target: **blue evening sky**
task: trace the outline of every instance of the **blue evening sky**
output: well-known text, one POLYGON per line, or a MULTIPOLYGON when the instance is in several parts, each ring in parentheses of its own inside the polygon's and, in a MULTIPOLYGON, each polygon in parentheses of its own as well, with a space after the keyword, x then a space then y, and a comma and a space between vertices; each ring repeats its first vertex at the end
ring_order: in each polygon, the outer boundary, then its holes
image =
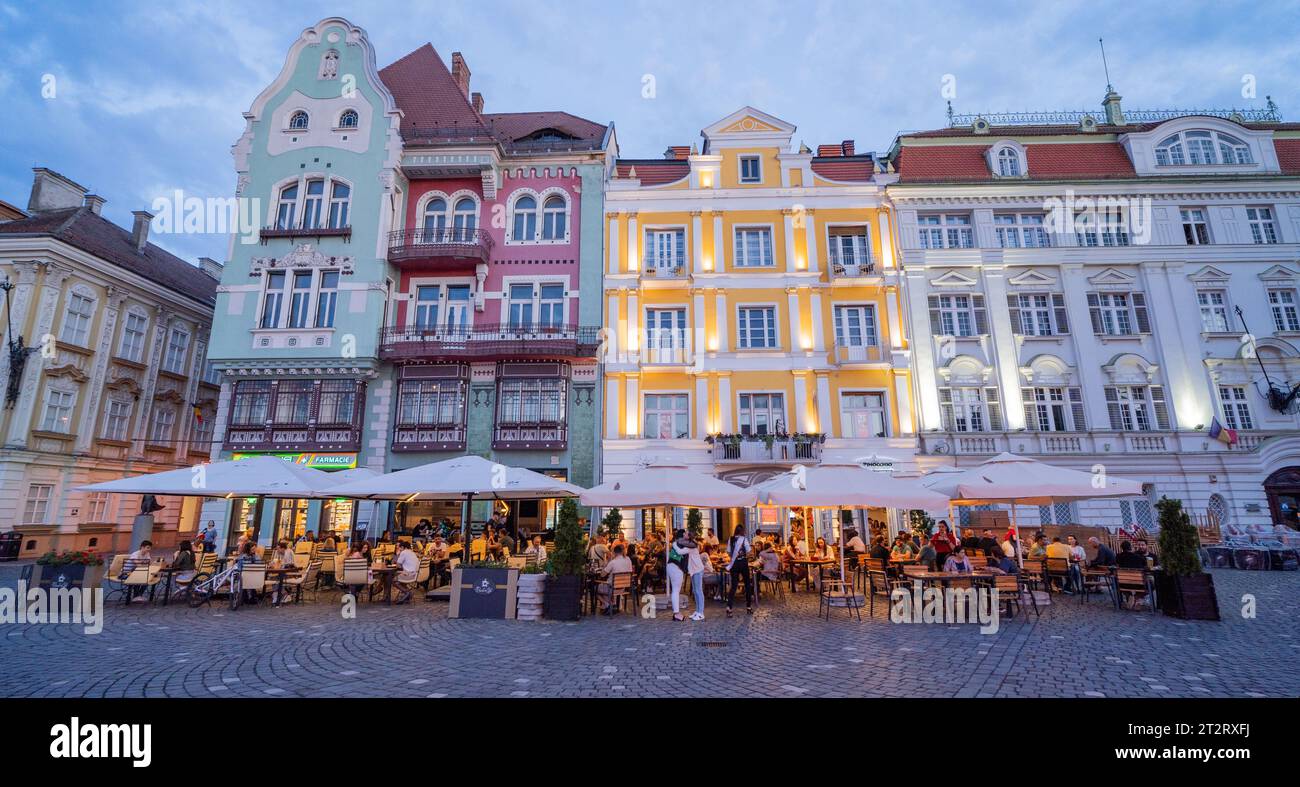
MULTIPOLYGON (((243 129, 242 112, 279 71, 288 48, 303 28, 328 15, 342 15, 369 31, 381 67, 427 41, 445 58, 463 51, 488 111, 564 110, 616 126, 623 156, 656 157, 670 144, 695 144, 700 128, 748 103, 798 125, 795 139, 811 146, 853 138, 859 151, 883 151, 899 131, 944 125, 943 79, 953 76, 957 112, 1086 109, 1098 111, 1105 84, 1096 38, 1105 36, 1112 80, 1128 108, 1262 107, 1270 94, 1290 121, 1300 118, 1300 2, 1166 3, 1119 1, 930 3, 889 0, 870 2, 667 2, 660 0, 543 3, 448 0, 441 2, 146 2, 0 0, 0 198, 25 208, 33 166, 50 166, 108 198, 106 216, 129 226, 131 212, 180 187, 190 196, 230 196, 236 182, 229 150, 243 129), (641 95, 645 74, 655 76, 655 98, 641 95), (42 97, 44 75, 53 75, 56 95, 42 97), (1253 75, 1256 98, 1243 97, 1243 79, 1253 75)), ((157 240, 188 260, 202 254, 224 260, 226 239, 211 235, 168 235, 157 240)))

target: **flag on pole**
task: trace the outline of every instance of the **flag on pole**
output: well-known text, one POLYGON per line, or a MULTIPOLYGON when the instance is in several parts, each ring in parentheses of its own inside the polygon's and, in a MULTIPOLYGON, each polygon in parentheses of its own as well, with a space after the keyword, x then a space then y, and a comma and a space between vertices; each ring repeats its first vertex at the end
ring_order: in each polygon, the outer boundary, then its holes
POLYGON ((197 403, 191 403, 192 408, 194 417, 197 423, 201 425, 203 422, 203 417, 201 409, 197 403))
POLYGON ((1226 428, 1221 424, 1216 416, 1212 418, 1211 424, 1209 428, 1209 436, 1230 446, 1235 444, 1238 440, 1237 430, 1226 428))

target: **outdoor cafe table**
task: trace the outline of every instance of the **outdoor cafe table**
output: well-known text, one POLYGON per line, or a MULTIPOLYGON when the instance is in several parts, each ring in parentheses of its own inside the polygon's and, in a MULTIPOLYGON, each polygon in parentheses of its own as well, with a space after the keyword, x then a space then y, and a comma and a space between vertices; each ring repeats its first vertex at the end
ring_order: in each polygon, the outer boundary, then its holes
MULTIPOLYGON (((162 605, 167 607, 169 600, 175 575, 189 571, 193 571, 196 569, 183 569, 171 566, 165 566, 160 569, 161 578, 159 584, 163 584, 163 594, 162 605)), ((154 589, 151 587, 150 596, 150 600, 153 600, 154 589)))
POLYGON ((381 581, 383 585, 383 599, 385 604, 391 605, 392 601, 391 594, 393 578, 400 569, 400 566, 372 566, 370 569, 372 575, 381 581))
POLYGON ((820 587, 822 578, 822 574, 826 566, 835 564, 837 561, 831 558, 801 558, 790 561, 795 565, 800 565, 806 567, 805 576, 805 590, 809 589, 812 569, 815 565, 818 575, 818 587, 820 587))
POLYGON ((287 575, 299 573, 302 570, 295 566, 288 566, 275 568, 267 567, 266 574, 276 579, 276 589, 275 596, 273 600, 273 606, 280 606, 282 602, 284 583, 287 575))

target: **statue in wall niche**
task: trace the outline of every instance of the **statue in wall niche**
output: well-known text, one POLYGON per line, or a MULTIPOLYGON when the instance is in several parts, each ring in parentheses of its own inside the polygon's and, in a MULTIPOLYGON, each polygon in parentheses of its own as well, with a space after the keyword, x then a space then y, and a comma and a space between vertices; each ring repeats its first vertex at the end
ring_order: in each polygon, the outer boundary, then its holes
POLYGON ((319 79, 326 80, 332 80, 337 78, 337 74, 339 54, 336 50, 331 49, 322 55, 322 61, 319 75, 319 79))
POLYGON ((158 503, 154 495, 147 494, 142 496, 140 515, 147 515, 165 508, 165 506, 158 503))

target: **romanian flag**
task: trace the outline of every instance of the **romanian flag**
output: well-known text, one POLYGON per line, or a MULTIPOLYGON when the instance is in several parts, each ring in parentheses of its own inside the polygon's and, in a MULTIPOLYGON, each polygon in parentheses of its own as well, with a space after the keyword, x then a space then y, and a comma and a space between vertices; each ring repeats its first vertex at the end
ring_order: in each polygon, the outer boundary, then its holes
POLYGON ((1209 428, 1209 436, 1230 446, 1235 444, 1238 440, 1238 436, 1236 430, 1223 427, 1217 417, 1214 417, 1209 428))
POLYGON ((201 425, 203 422, 203 417, 202 412, 200 408, 196 403, 192 403, 193 414, 195 419, 197 423, 201 425))

